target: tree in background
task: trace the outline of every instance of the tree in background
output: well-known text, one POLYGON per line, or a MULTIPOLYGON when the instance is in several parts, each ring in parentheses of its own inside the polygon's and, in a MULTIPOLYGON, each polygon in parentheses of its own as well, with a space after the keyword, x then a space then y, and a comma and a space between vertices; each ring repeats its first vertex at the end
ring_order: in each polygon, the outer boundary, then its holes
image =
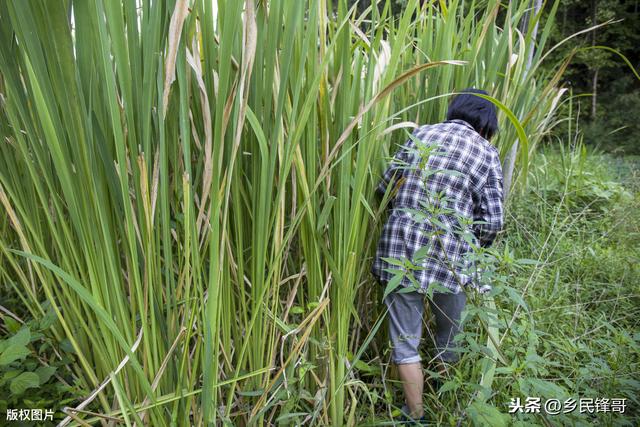
POLYGON ((560 5, 555 31, 551 35, 553 45, 576 32, 595 25, 610 22, 606 25, 581 35, 554 53, 558 56, 566 56, 571 49, 578 47, 586 49, 579 50, 564 76, 565 83, 573 88, 574 95, 584 95, 579 104, 580 124, 584 131, 586 141, 606 150, 636 154, 640 153, 640 147, 636 142, 640 137, 640 123, 636 120, 629 119, 640 114, 640 83, 629 68, 619 56, 608 50, 588 47, 605 46, 615 49, 627 58, 636 69, 640 64, 640 53, 637 48, 640 43, 640 5, 638 0, 592 0, 587 2, 578 0, 563 0, 560 5))

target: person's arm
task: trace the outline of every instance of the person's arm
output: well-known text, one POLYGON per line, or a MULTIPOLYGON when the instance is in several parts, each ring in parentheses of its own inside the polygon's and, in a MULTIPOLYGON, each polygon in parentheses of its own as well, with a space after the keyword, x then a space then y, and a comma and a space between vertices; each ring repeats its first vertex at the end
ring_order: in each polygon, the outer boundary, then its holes
MULTIPOLYGON (((402 175, 402 167, 405 166, 409 158, 409 151, 411 146, 413 146, 413 142, 410 138, 405 144, 398 149, 385 171, 375 191, 378 196, 383 197, 390 183, 395 185, 396 179, 402 175)), ((414 129, 413 136, 417 134, 418 129, 414 129)))
POLYGON ((498 155, 493 157, 489 170, 488 177, 480 193, 479 199, 480 203, 474 216, 474 220, 484 222, 484 224, 474 224, 474 233, 480 242, 481 247, 487 247, 491 245, 495 239, 499 231, 501 231, 504 225, 503 200, 503 178, 501 165, 498 155))
MULTIPOLYGON (((395 157, 388 166, 385 171, 379 183, 376 188, 376 193, 379 197, 383 197, 386 192, 389 185, 393 180, 394 182, 396 177, 396 172, 398 172, 400 172, 394 163, 395 163, 395 157)), ((400 173, 398 173, 399 177, 400 173)))

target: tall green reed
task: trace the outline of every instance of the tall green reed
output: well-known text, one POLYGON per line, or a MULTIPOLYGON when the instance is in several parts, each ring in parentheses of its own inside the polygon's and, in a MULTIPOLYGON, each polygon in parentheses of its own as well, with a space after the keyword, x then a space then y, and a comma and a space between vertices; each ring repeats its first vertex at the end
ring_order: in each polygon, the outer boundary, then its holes
POLYGON ((409 2, 400 17, 392 17, 388 1, 359 15, 343 1, 284 1, 84 1, 63 0, 59 2, 11 1, 0 3, 0 68, 1 118, 0 201, 8 215, 2 219, 0 277, 17 291, 34 318, 42 316, 41 300, 50 301, 59 319, 53 332, 58 339, 68 338, 75 351, 78 386, 88 394, 106 380, 109 384, 82 405, 136 424, 272 423, 287 412, 306 413, 305 420, 323 424, 352 423, 360 392, 352 367, 375 331, 361 315, 363 296, 372 285, 367 269, 381 212, 372 191, 387 153, 403 138, 397 128, 442 120, 451 94, 468 86, 484 87, 502 104, 501 132, 496 142, 504 154, 522 131, 519 166, 524 172, 562 92, 555 87, 563 66, 546 75, 538 68, 557 2, 553 5, 536 50, 531 71, 523 76, 530 35, 518 32, 527 2, 409 2), (294 388, 309 392, 292 407, 285 404, 294 388))

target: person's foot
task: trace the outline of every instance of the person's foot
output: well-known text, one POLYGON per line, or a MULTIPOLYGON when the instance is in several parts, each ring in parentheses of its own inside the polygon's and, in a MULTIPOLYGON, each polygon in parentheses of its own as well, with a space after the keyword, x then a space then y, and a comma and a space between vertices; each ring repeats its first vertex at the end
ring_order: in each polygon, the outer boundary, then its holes
POLYGON ((443 385, 447 378, 449 378, 452 370, 451 364, 442 360, 437 360, 435 368, 435 372, 437 373, 437 377, 432 377, 431 380, 434 392, 438 392, 438 391, 443 385))
POLYGON ((413 426, 427 426, 427 419, 426 415, 424 415, 420 418, 418 419, 414 419, 410 417, 403 414, 403 415, 400 416, 400 425, 413 426))
POLYGON ((401 425, 412 426, 427 426, 427 418, 425 413, 419 418, 417 419, 410 416, 410 411, 406 403, 401 409, 401 414, 399 420, 401 425))
POLYGON ((436 371, 440 376, 444 377, 448 377, 452 369, 453 369, 450 363, 442 360, 439 360, 436 365, 436 371))

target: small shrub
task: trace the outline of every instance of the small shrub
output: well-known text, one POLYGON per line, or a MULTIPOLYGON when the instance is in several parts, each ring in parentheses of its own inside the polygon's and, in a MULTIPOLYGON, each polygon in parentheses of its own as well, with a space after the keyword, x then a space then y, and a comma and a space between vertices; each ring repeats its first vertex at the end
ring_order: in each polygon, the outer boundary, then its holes
POLYGON ((2 317, 7 338, 0 339, 0 413, 4 420, 7 409, 34 409, 53 410, 55 420, 62 417, 61 408, 76 398, 73 384, 73 379, 67 367, 73 360, 71 355, 63 349, 66 345, 61 345, 47 335, 55 321, 55 314, 46 301, 42 306, 48 309, 42 318, 21 323, 5 313, 2 317))

